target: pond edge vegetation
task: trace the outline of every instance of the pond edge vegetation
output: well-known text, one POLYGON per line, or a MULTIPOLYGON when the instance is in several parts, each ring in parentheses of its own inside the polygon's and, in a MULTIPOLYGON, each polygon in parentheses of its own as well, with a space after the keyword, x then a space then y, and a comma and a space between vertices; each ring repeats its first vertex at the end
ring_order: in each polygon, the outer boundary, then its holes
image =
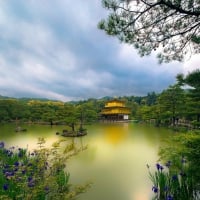
POLYGON ((71 185, 69 179, 70 181, 70 175, 66 167, 67 161, 73 156, 79 153, 84 148, 77 148, 74 143, 70 143, 66 144, 66 140, 60 140, 52 144, 52 148, 45 148, 45 140, 42 138, 38 138, 38 148, 31 152, 27 149, 23 149, 19 147, 14 147, 6 148, 4 142, 0 141, 0 155, 1 159, 0 164, 0 199, 5 200, 10 200, 14 199, 19 200, 26 200, 30 199, 47 200, 53 199, 57 200, 64 199, 62 200, 74 199, 80 194, 85 192, 91 185, 91 183, 85 183, 82 185, 71 185))

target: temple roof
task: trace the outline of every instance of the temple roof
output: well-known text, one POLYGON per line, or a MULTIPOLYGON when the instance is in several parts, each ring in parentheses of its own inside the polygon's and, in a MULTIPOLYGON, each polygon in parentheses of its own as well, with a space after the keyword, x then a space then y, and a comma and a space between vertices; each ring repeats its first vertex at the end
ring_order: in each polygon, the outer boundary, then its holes
POLYGON ((125 105, 125 101, 116 99, 112 99, 112 100, 107 101, 104 107, 101 112, 101 114, 107 115, 112 114, 129 114, 131 113, 130 108, 126 107, 125 105))

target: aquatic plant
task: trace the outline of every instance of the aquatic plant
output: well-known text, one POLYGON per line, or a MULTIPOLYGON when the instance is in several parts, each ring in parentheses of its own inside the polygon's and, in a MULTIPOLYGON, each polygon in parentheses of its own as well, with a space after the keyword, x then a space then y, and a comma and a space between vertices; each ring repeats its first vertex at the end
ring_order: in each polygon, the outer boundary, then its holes
POLYGON ((153 199, 156 200, 195 200, 199 199, 200 195, 199 190, 198 192, 194 186, 194 180, 192 175, 189 170, 190 166, 186 159, 183 156, 180 161, 180 164, 181 168, 174 167, 172 162, 170 161, 166 162, 164 166, 159 163, 156 164, 156 170, 154 170, 153 174, 150 170, 150 166, 148 165, 150 181, 151 180, 153 184, 152 189, 154 195, 153 199))
POLYGON ((49 199, 58 200, 65 200, 74 199, 80 194, 86 191, 86 190, 90 185, 90 183, 78 186, 73 186, 69 183, 69 179, 70 175, 67 171, 66 166, 66 162, 71 156, 75 155, 82 150, 75 147, 74 144, 64 144, 65 140, 61 140, 53 144, 51 148, 45 148, 45 140, 42 138, 38 138, 38 148, 30 152, 26 149, 14 147, 6 148, 4 142, 0 142, 0 199, 5 200, 9 200, 13 199, 20 200, 28 200, 32 199, 43 200, 51 200, 49 199))

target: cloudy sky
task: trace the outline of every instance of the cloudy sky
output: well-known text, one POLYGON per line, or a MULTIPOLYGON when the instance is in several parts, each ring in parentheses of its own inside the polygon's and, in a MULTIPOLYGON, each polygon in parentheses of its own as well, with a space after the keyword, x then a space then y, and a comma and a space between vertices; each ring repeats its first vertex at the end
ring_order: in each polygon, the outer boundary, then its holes
POLYGON ((99 98, 105 96, 144 95, 151 91, 159 92, 166 88, 171 84, 175 84, 175 76, 179 73, 186 73, 200 67, 200 60, 197 55, 183 63, 174 62, 169 64, 165 64, 159 65, 154 54, 144 58, 140 58, 132 47, 121 43, 115 38, 108 36, 102 31, 97 28, 98 22, 108 14, 101 6, 101 0, 40 0, 0 0, 0 95, 14 97, 26 97, 55 99, 64 101, 85 99, 92 98, 99 98))

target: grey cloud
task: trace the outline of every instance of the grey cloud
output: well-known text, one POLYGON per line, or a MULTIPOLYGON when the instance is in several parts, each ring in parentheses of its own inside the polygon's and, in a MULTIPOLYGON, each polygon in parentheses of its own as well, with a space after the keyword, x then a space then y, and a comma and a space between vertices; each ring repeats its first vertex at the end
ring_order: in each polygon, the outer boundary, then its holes
POLYGON ((97 22, 107 14, 101 6, 101 1, 97 0, 84 1, 80 0, 75 2, 58 0, 57 2, 52 0, 39 2, 37 1, 14 0, 12 1, 1 1, 0 6, 0 85, 0 94, 10 96, 18 96, 43 97, 63 100, 82 99, 93 97, 129 95, 144 95, 148 92, 153 91, 160 91, 169 85, 174 83, 176 74, 183 71, 183 64, 175 63, 159 66, 154 55, 146 58, 140 58, 136 53, 134 49, 126 45, 119 43, 117 39, 106 35, 101 31, 97 29, 97 22))

